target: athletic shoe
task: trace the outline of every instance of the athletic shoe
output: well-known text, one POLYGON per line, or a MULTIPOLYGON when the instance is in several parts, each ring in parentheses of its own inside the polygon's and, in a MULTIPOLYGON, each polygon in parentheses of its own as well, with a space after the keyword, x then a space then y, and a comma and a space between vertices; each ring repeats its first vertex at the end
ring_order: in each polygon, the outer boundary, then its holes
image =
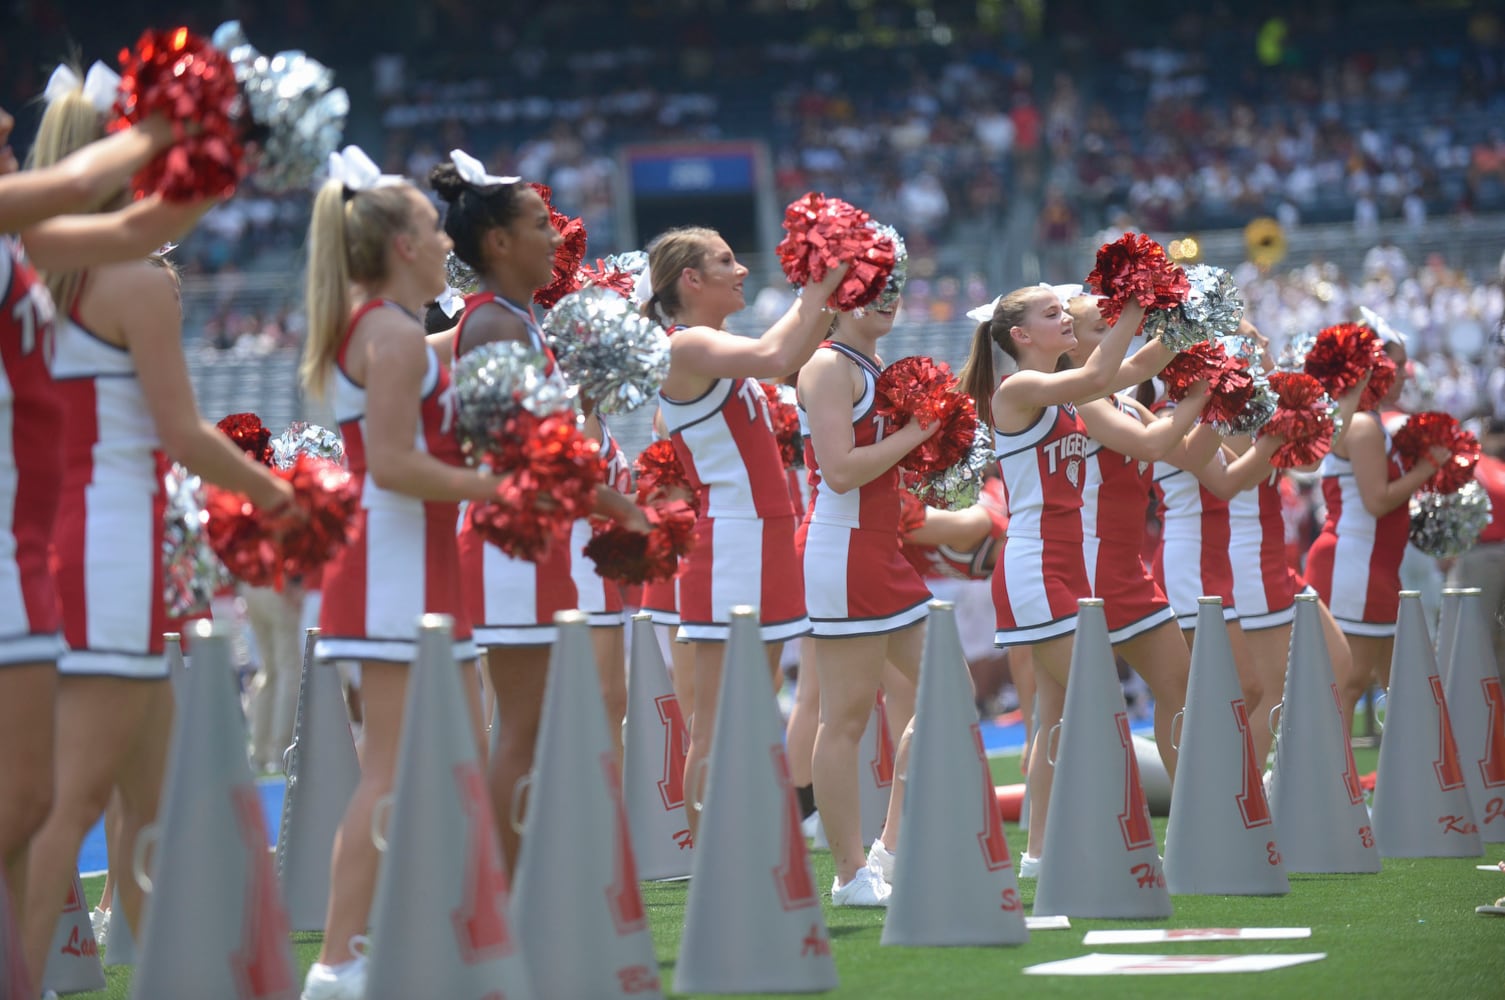
POLYGON ((817 835, 820 825, 820 819, 818 811, 813 812, 802 820, 802 835, 807 839, 814 839, 817 835))
POLYGON ((895 854, 887 849, 880 839, 875 839, 867 856, 867 865, 878 870, 886 883, 892 885, 893 881, 895 861, 895 854))
POLYGON ((352 939, 352 951, 356 951, 356 957, 350 961, 333 966, 322 963, 314 963, 308 971, 300 1000, 365 1000, 368 962, 364 950, 366 940, 363 936, 352 939))
POLYGON ((110 912, 96 907, 90 913, 91 926, 98 949, 102 952, 106 946, 110 922, 110 912))
POLYGON ((1026 854, 1020 854, 1017 878, 1038 878, 1041 862, 1040 858, 1030 856, 1026 854))
POLYGON ((865 866, 857 870, 855 877, 844 886, 839 885, 839 877, 833 880, 831 900, 833 907, 887 907, 892 890, 884 880, 881 872, 870 866, 865 866))

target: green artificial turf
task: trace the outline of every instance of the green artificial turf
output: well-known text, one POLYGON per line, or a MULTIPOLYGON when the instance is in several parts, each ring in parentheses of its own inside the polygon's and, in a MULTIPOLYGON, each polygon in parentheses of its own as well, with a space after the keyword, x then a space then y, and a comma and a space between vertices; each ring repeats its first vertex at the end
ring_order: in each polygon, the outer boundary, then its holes
MULTIPOLYGON (((882 912, 825 909, 841 986, 833 995, 856 998, 983 997, 1024 990, 1031 997, 1097 996, 1163 998, 1378 997, 1505 998, 1505 918, 1477 916, 1473 907, 1505 894, 1505 876, 1475 870, 1478 859, 1387 860, 1377 876, 1291 876, 1291 893, 1284 897, 1174 897, 1175 914, 1168 922, 1073 920, 1071 930, 1035 932, 1027 945, 1016 948, 913 949, 881 947, 882 912), (1109 952, 1198 954, 1327 952, 1326 961, 1258 974, 1122 977, 1115 980, 1021 976, 1025 966, 1081 955, 1093 950, 1109 952), (1181 943, 1163 946, 1108 946, 1089 950, 1080 943, 1087 929, 1136 927, 1310 926, 1310 940, 1181 943)), ((643 891, 666 990, 671 989, 688 885, 645 883, 643 891)), ((90 998, 128 998, 130 969, 110 968, 106 991, 79 995, 90 998)), ((319 934, 296 934, 293 947, 301 971, 317 957, 319 934)), ((1016 756, 993 761, 994 780, 1002 784, 1020 780, 1016 756)), ((828 852, 812 853, 818 885, 829 886, 834 872, 828 852)), ((1375 768, 1375 750, 1355 752, 1361 773, 1375 768)), ((1007 828, 1015 855, 1023 846, 1023 834, 1011 823, 1007 828)), ((90 901, 98 900, 102 877, 84 882, 90 901)), ((1032 903, 1034 885, 1029 880, 1020 884, 1025 905, 1032 903)), ((1163 846, 1165 820, 1155 820, 1156 830, 1163 846)))

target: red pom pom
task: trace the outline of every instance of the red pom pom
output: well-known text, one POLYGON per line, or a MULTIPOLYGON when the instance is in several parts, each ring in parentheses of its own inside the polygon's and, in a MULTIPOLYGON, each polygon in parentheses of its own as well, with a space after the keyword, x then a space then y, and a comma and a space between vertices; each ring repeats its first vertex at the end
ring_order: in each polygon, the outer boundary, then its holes
POLYGON ((804 442, 797 407, 783 398, 778 385, 767 383, 760 383, 767 397, 769 412, 785 469, 804 467, 804 442))
POLYGON ((788 232, 776 249, 783 270, 790 283, 798 287, 822 280, 828 272, 849 262, 852 266, 826 304, 840 311, 849 311, 872 303, 882 293, 895 266, 896 249, 892 240, 869 226, 870 215, 843 200, 812 192, 788 205, 782 227, 788 232))
POLYGON ((178 143, 158 156, 137 174, 132 184, 138 195, 157 193, 172 201, 229 196, 247 172, 237 119, 241 113, 241 97, 233 66, 227 57, 198 36, 181 27, 170 31, 144 31, 133 50, 121 50, 121 95, 114 106, 118 117, 108 126, 112 132, 134 125, 159 112, 175 127, 178 143), (189 136, 183 126, 192 121, 195 132, 189 136))
POLYGON ((563 411, 541 418, 521 409, 506 420, 496 446, 486 455, 486 463, 497 472, 511 474, 494 500, 476 505, 473 521, 481 536, 513 557, 533 561, 545 555, 552 540, 566 536, 574 521, 593 512, 595 489, 605 478, 598 443, 582 435, 572 411, 563 411))
POLYGON ((1406 422, 1393 436, 1393 445, 1407 472, 1428 455, 1432 447, 1442 447, 1450 453, 1450 459, 1422 485, 1421 490, 1442 494, 1455 492, 1474 479, 1474 470, 1480 457, 1480 445, 1474 434, 1461 428, 1457 420, 1447 413, 1429 411, 1411 415, 1406 422))
MULTIPOLYGON (((924 526, 926 517, 926 506, 920 499, 907 489, 899 490, 900 504, 899 535, 903 537, 924 526)), ((906 482, 910 480, 910 474, 905 475, 906 482)), ((920 477, 914 476, 915 482, 920 477)))
POLYGON ((1334 430, 1331 402, 1316 379, 1306 374, 1276 371, 1270 374, 1269 383, 1278 398, 1276 412, 1260 431, 1258 436, 1273 434, 1286 439, 1271 458, 1272 467, 1291 468, 1310 464, 1324 456, 1329 450, 1334 430))
POLYGON ((1241 414, 1254 393, 1255 385, 1246 363, 1240 358, 1228 356, 1224 347, 1215 341, 1202 341, 1176 355, 1159 375, 1165 384, 1167 399, 1178 402, 1183 400, 1194 383, 1205 380, 1209 385, 1210 395, 1202 414, 1203 421, 1231 422, 1241 414))
POLYGON ((936 422, 943 424, 939 431, 909 453, 899 464, 903 469, 922 474, 935 473, 952 467, 965 458, 972 446, 978 429, 976 409, 971 397, 958 390, 958 382, 944 363, 938 363, 927 357, 911 356, 895 362, 883 371, 875 386, 875 413, 886 421, 891 430, 897 430, 914 418, 924 429, 936 422))
POLYGON ((1374 410, 1394 385, 1396 374, 1395 363, 1384 353, 1383 344, 1369 327, 1348 323, 1329 327, 1320 331, 1304 362, 1304 371, 1318 380, 1326 392, 1335 400, 1349 393, 1362 379, 1366 373, 1372 373, 1360 401, 1359 409, 1374 410))
POLYGON ((638 488, 637 495, 639 504, 645 504, 657 499, 656 494, 668 489, 694 490, 684 466, 672 441, 665 439, 651 442, 636 459, 634 465, 638 488))
POLYGON ((269 430, 255 413, 242 412, 226 416, 217 423, 217 428, 228 437, 241 449, 259 463, 270 467, 272 463, 272 454, 270 446, 271 435, 269 430))
POLYGON ((578 273, 579 287, 589 284, 609 289, 625 298, 630 300, 634 293, 637 279, 634 273, 618 269, 608 269, 604 260, 598 258, 594 267, 588 266, 582 267, 578 273))
POLYGON ((553 278, 549 285, 534 292, 533 301, 544 308, 551 308, 566 295, 583 287, 582 268, 587 246, 587 233, 582 219, 568 217, 554 207, 551 200, 552 192, 547 185, 535 183, 530 186, 538 192, 549 209, 551 225, 565 238, 555 253, 553 278))
POLYGON ((295 498, 288 506, 272 512, 258 510, 242 495, 211 485, 205 490, 206 538, 215 553, 234 577, 254 586, 275 586, 289 576, 306 576, 319 568, 347 543, 359 505, 359 492, 349 473, 337 464, 302 454, 291 467, 272 471, 292 484, 295 498))
POLYGON ((1116 323, 1128 301, 1136 301, 1147 310, 1173 308, 1186 300, 1190 287, 1184 271, 1167 257, 1163 248, 1149 237, 1141 234, 1125 233, 1120 239, 1102 246, 1097 253, 1096 266, 1087 279, 1087 284, 1105 298, 1098 305, 1103 318, 1111 325, 1116 323))
POLYGON ((697 515, 685 501, 671 500, 645 508, 645 513, 652 529, 646 534, 613 524, 598 530, 581 551, 594 562, 600 577, 628 584, 648 583, 671 579, 677 571, 679 559, 693 548, 693 535, 697 515))

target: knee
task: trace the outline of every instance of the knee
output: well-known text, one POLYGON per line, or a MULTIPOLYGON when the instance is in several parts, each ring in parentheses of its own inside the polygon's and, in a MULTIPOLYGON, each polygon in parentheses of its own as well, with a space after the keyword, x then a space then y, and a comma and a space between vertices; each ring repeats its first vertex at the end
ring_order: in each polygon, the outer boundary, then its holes
POLYGON ((53 808, 55 796, 52 774, 49 769, 44 775, 24 775, 24 780, 10 788, 6 797, 6 807, 3 812, 4 821, 0 831, 0 856, 6 857, 26 844, 44 824, 53 808))

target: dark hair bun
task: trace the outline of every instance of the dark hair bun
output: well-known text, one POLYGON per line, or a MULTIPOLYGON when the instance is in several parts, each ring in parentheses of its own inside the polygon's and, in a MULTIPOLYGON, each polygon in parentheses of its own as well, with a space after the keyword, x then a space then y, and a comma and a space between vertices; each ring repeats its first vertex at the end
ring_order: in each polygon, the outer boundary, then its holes
POLYGON ((466 190, 472 190, 472 186, 461 177, 455 165, 447 161, 437 165, 430 170, 429 181, 432 188, 448 204, 455 204, 466 190))

